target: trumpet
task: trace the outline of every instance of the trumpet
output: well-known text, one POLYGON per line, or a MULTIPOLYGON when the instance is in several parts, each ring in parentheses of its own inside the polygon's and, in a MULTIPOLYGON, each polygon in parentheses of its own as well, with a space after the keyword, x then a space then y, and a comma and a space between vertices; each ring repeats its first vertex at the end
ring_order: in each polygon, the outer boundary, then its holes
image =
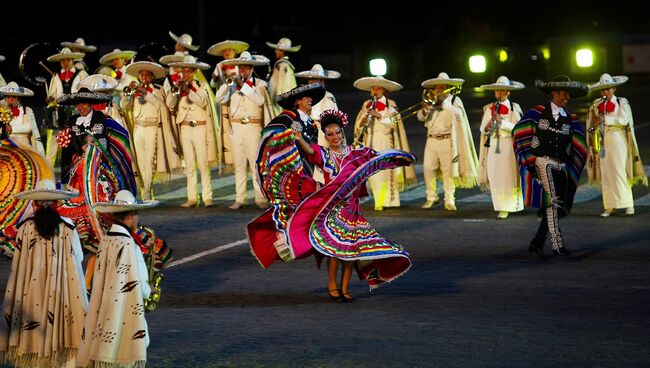
POLYGON ((190 82, 187 81, 183 79, 176 84, 172 86, 170 90, 172 94, 176 97, 177 97, 183 92, 190 88, 190 82))
POLYGON ((139 83, 135 82, 131 82, 130 84, 124 87, 122 91, 124 95, 124 96, 129 97, 135 94, 140 86, 141 86, 139 83))
POLYGON ((427 88, 423 90, 421 97, 421 101, 402 110, 395 113, 388 118, 390 119, 394 119, 401 115, 408 113, 406 116, 402 116, 400 120, 404 120, 418 113, 423 103, 431 107, 436 105, 440 105, 442 101, 441 97, 449 93, 453 95, 460 93, 462 89, 462 86, 453 86, 442 91, 438 92, 434 89, 427 88))
POLYGON ((243 83, 243 77, 239 74, 233 74, 225 79, 225 83, 229 86, 238 85, 242 83, 243 83))
POLYGON ((361 144, 361 143, 364 139, 367 131, 370 125, 374 123, 374 117, 367 112, 373 109, 375 109, 376 105, 378 99, 377 96, 373 95, 372 98, 370 105, 366 114, 366 122, 357 136, 353 144, 356 145, 361 144))

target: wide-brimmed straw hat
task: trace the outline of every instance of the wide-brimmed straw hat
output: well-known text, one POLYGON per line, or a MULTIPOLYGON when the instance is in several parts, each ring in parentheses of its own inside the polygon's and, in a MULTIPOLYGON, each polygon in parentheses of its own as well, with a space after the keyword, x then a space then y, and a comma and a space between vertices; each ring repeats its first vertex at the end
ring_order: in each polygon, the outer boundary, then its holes
POLYGON ((82 38, 78 38, 73 42, 61 42, 61 46, 66 47, 72 48, 76 48, 84 51, 85 52, 92 52, 96 51, 97 47, 93 45, 86 45, 85 40, 82 38))
POLYGON ((234 49, 235 54, 239 54, 249 48, 249 44, 245 42, 236 40, 226 40, 212 45, 207 51, 208 54, 216 56, 222 56, 224 50, 229 49, 234 49))
POLYGON ((60 105, 73 106, 79 103, 84 103, 99 104, 107 102, 112 100, 112 96, 108 94, 99 92, 92 92, 89 88, 83 87, 78 90, 77 92, 63 95, 57 98, 56 102, 60 105))
POLYGON ((148 61, 140 61, 129 64, 126 68, 126 73, 136 77, 138 77, 140 71, 144 70, 148 71, 152 73, 155 79, 160 79, 165 77, 167 73, 166 69, 160 64, 148 61))
POLYGON ((589 91, 589 87, 585 83, 577 81, 572 81, 568 76, 564 75, 560 75, 555 77, 554 77, 552 81, 547 82, 540 80, 535 80, 535 86, 544 93, 549 94, 553 91, 564 90, 570 93, 571 97, 577 98, 582 97, 587 95, 589 91))
POLYGON ((200 69, 205 70, 210 68, 210 65, 206 63, 198 61, 197 58, 191 55, 185 55, 182 61, 178 62, 170 63, 168 66, 178 68, 187 68, 200 69))
POLYGON ((370 91, 372 86, 376 86, 384 88, 387 92, 394 92, 402 89, 404 87, 399 83, 383 78, 385 77, 378 76, 376 77, 363 77, 356 80, 353 85, 355 88, 366 91, 370 91))
POLYGON ((5 86, 0 87, 0 92, 5 96, 26 97, 30 97, 34 95, 34 93, 32 90, 22 86, 19 86, 16 82, 12 81, 5 86))
POLYGON ((138 52, 132 50, 128 50, 114 49, 113 51, 108 53, 104 55, 100 58, 99 63, 103 65, 107 65, 111 64, 112 60, 119 58, 123 58, 129 60, 133 58, 138 52))
POLYGON ((335 79, 340 78, 341 74, 339 72, 331 70, 326 70, 319 64, 314 64, 311 69, 312 70, 304 71, 295 74, 296 77, 310 79, 335 79))
POLYGON ((438 77, 426 80, 420 84, 424 88, 435 88, 435 86, 440 85, 461 86, 465 80, 460 78, 450 78, 446 72, 440 72, 438 77))
POLYGON ((511 91, 524 89, 526 87, 523 83, 512 80, 510 80, 505 76, 499 76, 495 83, 481 85, 480 88, 486 90, 506 90, 511 91))
POLYGON ((172 39, 186 48, 192 51, 194 51, 198 50, 200 46, 198 45, 193 45, 192 42, 192 37, 188 34, 183 34, 180 36, 176 36, 173 32, 169 31, 169 34, 172 39))
POLYGON ((119 82, 114 78, 101 74, 93 74, 81 80, 77 85, 77 90, 84 88, 86 88, 92 92, 103 92, 105 93, 110 92, 118 86, 119 82))
POLYGON ((44 179, 39 181, 38 181, 34 189, 14 194, 14 199, 25 200, 49 201, 64 200, 79 196, 79 192, 61 190, 56 188, 55 183, 49 179, 44 179))
POLYGON ((312 105, 314 105, 321 101, 325 95, 326 91, 325 87, 322 84, 316 83, 296 87, 291 90, 276 96, 276 102, 283 108, 289 110, 294 108, 294 103, 295 101, 304 97, 312 97, 312 105))
POLYGON ((629 78, 626 76, 612 76, 607 73, 605 73, 600 76, 599 82, 589 85, 589 90, 600 90, 618 86, 627 82, 629 78))
POLYGON ((266 42, 267 45, 272 48, 282 50, 288 52, 296 52, 300 50, 301 46, 302 45, 292 46, 292 41, 288 38, 282 38, 276 43, 266 42))
POLYGON ((143 201, 138 201, 130 191, 126 190, 121 190, 116 195, 113 201, 109 202, 99 202, 95 204, 95 211, 102 213, 113 213, 142 210, 154 207, 160 204, 157 200, 143 201))
POLYGON ((168 65, 172 63, 178 62, 182 62, 186 54, 180 51, 176 51, 174 54, 166 55, 162 56, 159 60, 160 63, 164 65, 168 65))
POLYGON ((47 61, 54 62, 60 61, 64 59, 71 59, 75 60, 82 59, 85 55, 84 53, 80 52, 72 52, 70 48, 64 47, 59 53, 52 55, 47 58, 47 61))
POLYGON ((268 65, 270 61, 269 59, 262 55, 252 55, 247 51, 243 51, 237 58, 229 59, 222 61, 222 65, 249 65, 253 66, 268 65))

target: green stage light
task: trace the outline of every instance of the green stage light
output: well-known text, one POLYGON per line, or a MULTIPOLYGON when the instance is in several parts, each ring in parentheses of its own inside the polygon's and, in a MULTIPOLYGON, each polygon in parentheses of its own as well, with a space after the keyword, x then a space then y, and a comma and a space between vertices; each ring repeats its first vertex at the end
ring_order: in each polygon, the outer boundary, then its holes
POLYGON ((499 52, 499 61, 502 62, 502 63, 507 61, 508 59, 508 54, 506 50, 505 49, 501 49, 499 52))
POLYGON ((482 73, 486 71, 486 58, 482 55, 474 55, 469 57, 469 67, 471 72, 474 73, 482 73))
POLYGON ((583 68, 587 68, 592 66, 594 61, 593 58, 593 54, 592 50, 588 49, 584 48, 586 49, 580 49, 576 51, 576 62, 577 66, 583 68))

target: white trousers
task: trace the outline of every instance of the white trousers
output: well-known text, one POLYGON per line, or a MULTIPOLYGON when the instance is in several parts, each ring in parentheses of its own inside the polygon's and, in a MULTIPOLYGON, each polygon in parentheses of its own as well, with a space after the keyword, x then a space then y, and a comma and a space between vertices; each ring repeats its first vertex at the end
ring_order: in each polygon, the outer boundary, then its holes
POLYGON ((247 200, 247 173, 250 167, 250 172, 252 177, 256 203, 266 203, 266 200, 261 191, 257 178, 255 165, 261 140, 261 134, 262 126, 259 124, 247 124, 233 123, 231 135, 232 154, 234 166, 236 202, 245 204, 247 200))
POLYGON ((187 125, 182 125, 180 131, 180 136, 185 164, 185 171, 187 179, 187 196, 188 200, 193 201, 198 200, 197 193, 197 181, 196 168, 197 164, 201 175, 202 197, 203 201, 208 200, 212 200, 213 195, 212 191, 210 170, 208 165, 206 135, 207 137, 207 130, 205 125, 192 127, 187 125))
POLYGON ((455 187, 452 175, 452 161, 451 142, 449 138, 443 139, 439 139, 428 137, 425 146, 423 162, 423 175, 424 173, 427 200, 432 201, 438 200, 436 177, 436 171, 441 170, 443 178, 443 185, 445 196, 445 203, 455 203, 455 187))
POLYGON ((634 206, 632 191, 631 186, 627 180, 626 166, 627 154, 627 141, 625 129, 614 129, 606 128, 604 138, 605 155, 601 160, 602 196, 605 209, 616 209, 632 207, 634 206))
POLYGON ((147 127, 136 125, 133 135, 133 139, 137 158, 138 170, 143 182, 144 199, 150 199, 152 181, 153 183, 155 157, 157 148, 157 142, 158 126, 149 126, 147 127))

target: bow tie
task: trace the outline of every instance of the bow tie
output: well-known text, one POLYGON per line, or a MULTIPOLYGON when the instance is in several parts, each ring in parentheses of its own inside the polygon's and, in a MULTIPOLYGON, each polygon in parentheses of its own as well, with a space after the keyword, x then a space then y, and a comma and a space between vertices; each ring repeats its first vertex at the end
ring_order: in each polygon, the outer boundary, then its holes
POLYGON ((20 109, 17 107, 11 107, 12 113, 14 118, 15 117, 16 117, 20 115, 20 109))
MULTIPOLYGON (((504 104, 500 103, 498 106, 498 110, 497 113, 501 115, 507 115, 509 112, 509 108, 504 104)), ((491 112, 494 113, 495 111, 496 103, 491 106, 491 112)))
MULTIPOLYGON (((254 83, 250 79, 246 81, 245 84, 249 85, 250 87, 254 87, 254 83)), ((241 87, 239 86, 238 85, 237 90, 240 90, 243 85, 241 87)))
MULTIPOLYGON (((147 86, 146 89, 147 93, 151 93, 153 92, 153 88, 149 86, 147 86)), ((141 97, 142 95, 142 93, 138 92, 136 93, 135 94, 136 97, 141 97)))
POLYGON ((73 71, 67 70, 59 73, 59 76, 62 81, 67 81, 73 78, 75 74, 75 72, 73 71))
POLYGON ((598 109, 599 113, 609 113, 614 112, 616 106, 615 105, 613 102, 608 100, 609 101, 603 102, 602 102, 598 105, 598 109))
POLYGON ((123 74, 121 70, 117 70, 119 71, 116 71, 116 74, 115 79, 121 79, 123 75, 123 74))
MULTIPOLYGON (((387 105, 380 101, 377 101, 375 104, 375 110, 379 112, 380 112, 386 109, 387 105)), ((371 101, 365 106, 368 108, 370 108, 372 104, 372 101, 371 101)))

